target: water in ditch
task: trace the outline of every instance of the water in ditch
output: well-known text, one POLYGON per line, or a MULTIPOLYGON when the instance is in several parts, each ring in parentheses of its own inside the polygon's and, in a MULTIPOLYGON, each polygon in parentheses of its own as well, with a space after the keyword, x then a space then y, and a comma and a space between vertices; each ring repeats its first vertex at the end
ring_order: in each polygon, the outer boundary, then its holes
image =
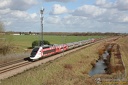
POLYGON ((95 67, 93 67, 89 73, 90 76, 92 76, 96 74, 105 74, 106 73, 104 69, 107 68, 106 63, 105 65, 104 59, 107 59, 107 57, 109 54, 106 50, 102 56, 102 58, 97 61, 95 65, 95 67))

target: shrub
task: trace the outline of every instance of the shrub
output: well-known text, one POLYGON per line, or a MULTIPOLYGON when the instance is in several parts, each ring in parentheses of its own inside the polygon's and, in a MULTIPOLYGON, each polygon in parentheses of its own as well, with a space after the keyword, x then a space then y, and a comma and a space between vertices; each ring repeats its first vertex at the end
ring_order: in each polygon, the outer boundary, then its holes
POLYGON ((41 46, 42 44, 46 45, 50 45, 50 42, 45 40, 43 40, 43 42, 40 40, 36 40, 32 42, 32 48, 34 48, 36 46, 41 46))
POLYGON ((1 45, 0 50, 0 54, 6 55, 7 54, 14 49, 12 47, 11 45, 1 45))
POLYGON ((101 56, 105 51, 105 47, 100 47, 102 48, 98 49, 98 54, 101 56))
POLYGON ((65 64, 64 67, 66 69, 72 70, 72 68, 73 68, 71 64, 65 64))
POLYGON ((96 64, 96 60, 95 59, 91 61, 91 64, 94 68, 96 64))

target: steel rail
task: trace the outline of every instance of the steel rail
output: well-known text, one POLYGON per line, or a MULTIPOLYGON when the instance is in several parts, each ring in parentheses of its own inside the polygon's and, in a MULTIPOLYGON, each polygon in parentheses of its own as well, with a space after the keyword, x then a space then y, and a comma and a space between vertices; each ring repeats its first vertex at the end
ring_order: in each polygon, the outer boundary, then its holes
POLYGON ((0 68, 14 64, 24 61, 24 59, 20 59, 12 61, 5 63, 0 63, 0 68))
POLYGON ((31 62, 25 61, 27 62, 22 62, 12 65, 5 67, 1 68, 0 70, 0 74, 7 72, 11 70, 19 68, 27 65, 33 63, 31 62))

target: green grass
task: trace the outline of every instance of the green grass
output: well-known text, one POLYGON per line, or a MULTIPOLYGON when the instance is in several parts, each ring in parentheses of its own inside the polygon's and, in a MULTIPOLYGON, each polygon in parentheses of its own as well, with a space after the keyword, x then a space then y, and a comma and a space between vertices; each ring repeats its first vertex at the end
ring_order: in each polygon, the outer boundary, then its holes
MULTIPOLYGON (((37 35, 8 35, 4 37, 8 40, 8 41, 13 43, 15 45, 21 48, 24 48, 31 47, 31 45, 34 40, 38 40, 42 38, 41 37, 37 35)), ((66 43, 73 42, 77 41, 84 40, 92 38, 99 38, 103 36, 62 36, 48 35, 44 35, 44 40, 46 40, 50 42, 52 44, 57 44, 66 43)))

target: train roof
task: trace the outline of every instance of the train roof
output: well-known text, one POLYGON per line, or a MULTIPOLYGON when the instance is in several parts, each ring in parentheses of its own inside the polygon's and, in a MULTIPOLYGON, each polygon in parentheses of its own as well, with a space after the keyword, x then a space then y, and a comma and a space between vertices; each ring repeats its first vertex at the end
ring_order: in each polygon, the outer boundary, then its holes
POLYGON ((54 45, 44 45, 42 46, 36 46, 33 48, 38 48, 43 47, 44 48, 48 48, 54 45))

